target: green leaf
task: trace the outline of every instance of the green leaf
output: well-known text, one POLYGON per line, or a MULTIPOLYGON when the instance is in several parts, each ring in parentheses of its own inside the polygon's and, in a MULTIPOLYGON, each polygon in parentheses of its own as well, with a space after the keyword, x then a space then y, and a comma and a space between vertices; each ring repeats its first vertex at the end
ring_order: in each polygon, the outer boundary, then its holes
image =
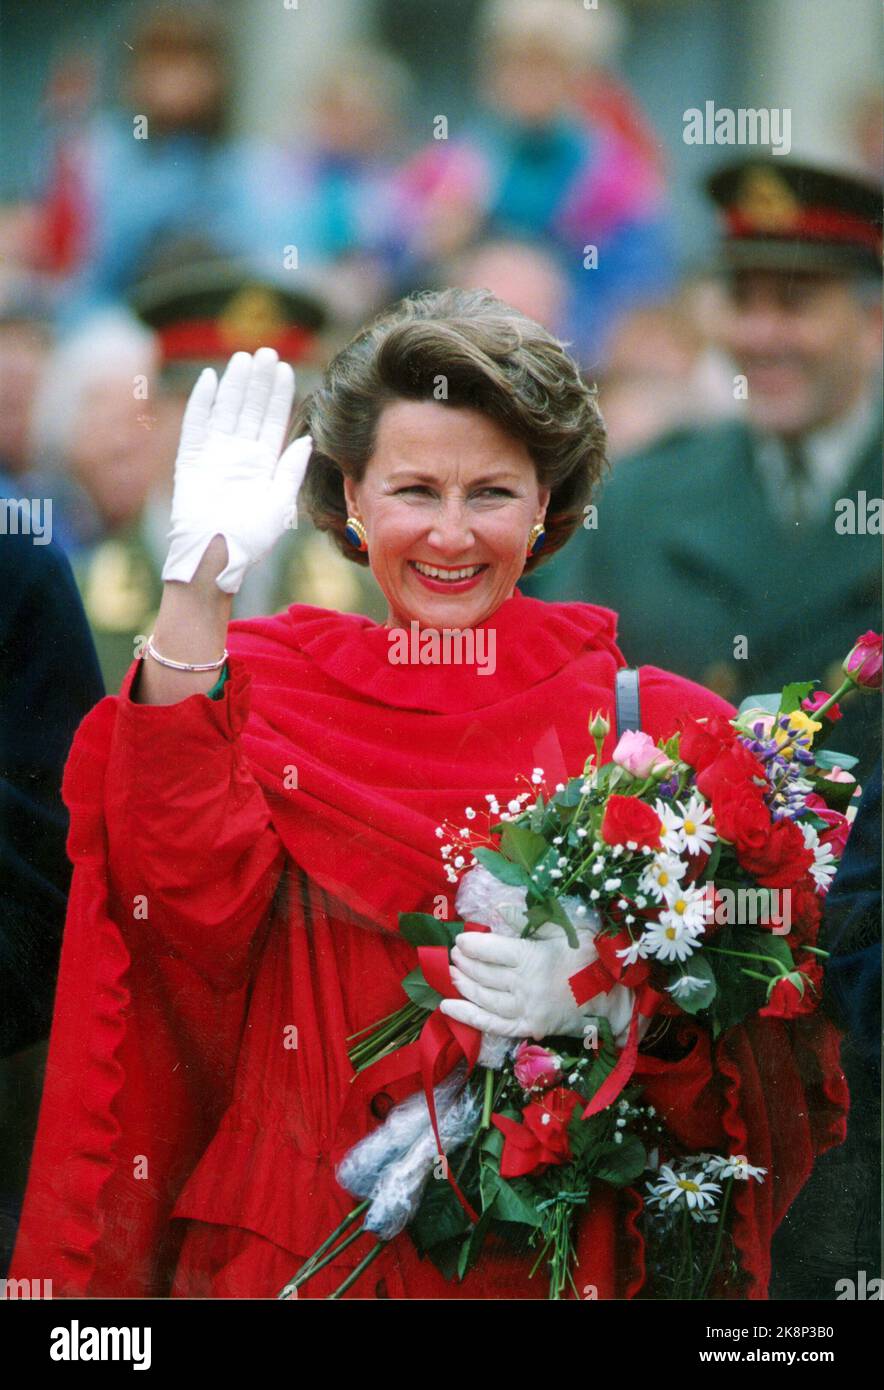
MULTIPOLYGON (((758 969, 760 973, 774 973, 770 965, 710 950, 707 954, 715 976, 717 991, 710 1008, 714 1036, 717 1037, 759 1010, 766 1001, 766 985, 744 974, 744 968, 758 969)), ((791 953, 783 938, 749 928, 731 924, 722 928, 714 937, 712 946, 729 951, 753 951, 774 956, 778 961, 785 950, 791 963, 791 953)))
POLYGON ((538 835, 542 835, 546 806, 542 793, 538 792, 535 804, 529 815, 529 821, 530 831, 538 835))
POLYGON ((708 861, 703 870, 703 876, 706 881, 712 880, 720 862, 723 846, 721 840, 716 840, 712 850, 708 861))
POLYGON ((455 938, 463 929, 464 923, 460 921, 449 921, 441 920, 430 914, 413 912, 399 914, 399 933, 414 946, 431 945, 451 946, 455 938))
POLYGON ((522 1197, 515 1187, 498 1175, 496 1193, 493 1208, 493 1217, 498 1220, 533 1227, 540 1227, 543 1219, 536 1211, 534 1203, 522 1197))
POLYGON ((500 1179, 499 1174, 500 1156, 503 1146, 503 1136, 496 1127, 492 1127, 493 1134, 497 1136, 501 1141, 499 1145, 481 1145, 478 1162, 479 1174, 479 1188, 481 1199, 481 1205, 483 1211, 492 1206, 496 1197, 500 1179))
POLYGON ((596 1022, 599 1046, 587 1077, 587 1098, 591 1099, 600 1088, 616 1064, 618 1056, 610 1023, 606 1017, 597 1017, 596 1022))
POLYGON ((584 778, 572 778, 567 783, 562 791, 556 793, 550 803, 563 808, 575 808, 579 803, 583 794, 580 789, 584 782, 584 778))
POLYGON ((459 1237, 440 1241, 423 1251, 414 1239, 414 1233, 411 1225, 406 1228, 421 1255, 425 1254, 447 1282, 454 1283, 458 1277, 458 1268, 462 1247, 469 1239, 469 1232, 465 1232, 459 1237))
POLYGON ((475 858, 496 878, 507 885, 526 887, 530 886, 530 878, 524 869, 519 865, 514 863, 495 851, 482 847, 475 849, 475 858))
POLYGON ((527 924, 523 934, 529 936, 540 927, 546 923, 551 922, 561 927, 565 934, 570 946, 576 948, 578 944, 576 930, 565 912, 559 899, 553 896, 548 896, 529 908, 527 914, 527 924))
POLYGON ((603 1112, 586 1120, 582 1117, 583 1106, 578 1104, 573 1111, 568 1126, 569 1146, 575 1168, 583 1171, 587 1165, 586 1162, 598 1148, 600 1140, 607 1131, 609 1117, 603 1112))
POLYGON ((595 1176, 604 1181, 616 1186, 623 1186, 635 1181, 647 1167, 647 1153, 640 1139, 634 1135, 627 1135, 620 1144, 611 1143, 604 1148, 595 1168, 595 1176))
POLYGON ((503 830, 501 841, 501 852, 510 860, 529 872, 547 853, 550 847, 542 836, 523 826, 508 823, 503 830))
POLYGON ((461 1237, 472 1229, 472 1223, 458 1201, 449 1183, 443 1179, 430 1179, 426 1185, 418 1210, 407 1228, 419 1252, 423 1254, 444 1242, 461 1237))
POLYGON ((457 1274, 459 1278, 463 1279, 468 1271, 478 1260, 490 1226, 492 1218, 491 1211, 487 1210, 482 1212, 478 1222, 473 1227, 469 1239, 462 1245, 458 1262, 457 1274))
POLYGON ((778 713, 783 714, 788 714, 800 708, 802 702, 814 689, 815 681, 807 682, 793 682, 784 686, 781 696, 778 713))
POLYGON ((827 772, 837 766, 845 771, 849 771, 857 765, 858 760, 855 756, 845 753, 841 753, 827 748, 825 749, 814 749, 814 759, 817 766, 827 772))
POLYGON ((419 966, 418 967, 403 978, 402 982, 403 988, 409 999, 419 1007, 432 1011, 437 1008, 442 999, 441 995, 428 984, 419 966))
POLYGON ((782 697, 781 692, 748 696, 740 704, 738 710, 738 718, 748 711, 758 709, 774 715, 778 713, 782 697))

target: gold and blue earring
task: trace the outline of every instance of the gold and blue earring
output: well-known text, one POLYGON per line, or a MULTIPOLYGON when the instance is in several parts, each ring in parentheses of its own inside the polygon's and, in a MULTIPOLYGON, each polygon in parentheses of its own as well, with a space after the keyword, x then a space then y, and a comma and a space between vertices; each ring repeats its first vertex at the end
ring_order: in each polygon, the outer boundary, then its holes
POLYGON ((348 516, 345 524, 344 535, 348 542, 358 551, 365 552, 368 548, 366 531, 361 521, 356 517, 348 516))
POLYGON ((546 533, 545 528, 542 523, 537 523, 532 528, 529 534, 528 541, 527 552, 529 556, 537 555, 544 546, 546 538, 546 533))

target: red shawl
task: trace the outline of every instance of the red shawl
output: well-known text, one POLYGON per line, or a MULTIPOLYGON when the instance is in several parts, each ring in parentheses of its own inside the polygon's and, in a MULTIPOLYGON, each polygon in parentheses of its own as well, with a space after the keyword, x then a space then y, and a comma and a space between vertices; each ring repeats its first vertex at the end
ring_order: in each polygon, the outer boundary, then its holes
MULTIPOLYGON (((214 1199, 250 1203, 239 1224, 306 1254, 349 1206, 321 1166, 355 1136, 340 1133, 340 1103, 349 1083, 343 1036, 401 1002, 395 980, 411 967, 410 948, 394 936, 398 911, 431 908, 439 894, 453 907, 434 827, 492 793, 511 796, 515 780, 541 765, 552 782, 581 767, 589 750, 588 713, 612 708, 615 671, 625 663, 615 644, 615 615, 587 604, 543 604, 516 593, 487 623, 496 632, 496 670, 484 676, 471 667, 391 665, 387 631, 365 619, 297 605, 275 617, 232 624, 230 678, 219 702, 198 695, 171 707, 136 705, 128 697, 134 665, 117 697, 105 698, 80 725, 65 773, 64 798, 72 816, 68 848, 74 867, 40 1122, 11 1277, 52 1277, 56 1295, 145 1295, 167 1292, 175 1245, 168 1217, 183 1191, 196 1194, 184 1215, 199 1215, 214 1199), (276 1115, 274 1084, 254 1058, 265 1016, 274 1012, 282 959, 296 984, 273 1027, 294 1008, 299 1035, 295 1103, 309 1113, 311 1141, 291 1140, 289 1187, 304 1189, 294 1215, 280 1204, 278 1162, 271 1182, 255 1163, 266 1109, 284 1142, 289 1113, 276 1115), (243 1171, 208 1174, 199 1160, 237 1106, 243 1171), (252 1116, 254 1152, 242 1140, 244 1110, 252 1116), (291 902, 280 906, 280 874, 287 867, 291 902)), ((821 1019, 791 1027, 767 1018, 731 1032, 719 1045, 714 1070, 703 1038, 673 1075, 650 1078, 659 1109, 690 1143, 715 1140, 772 1170, 768 1185, 748 1184, 738 1197, 735 1234, 750 1297, 765 1297, 772 1230, 809 1174, 815 1155, 843 1138, 845 1099, 834 1034, 821 1019)), ((586 1225, 581 1245, 621 1270, 587 1271, 606 1296, 635 1293, 642 1279, 641 1241, 632 1233, 638 1198, 629 1197, 618 1230, 607 1200, 586 1225)), ((675 731, 680 716, 732 712, 722 700, 690 682, 646 666, 641 672, 643 726, 655 739, 675 731)))

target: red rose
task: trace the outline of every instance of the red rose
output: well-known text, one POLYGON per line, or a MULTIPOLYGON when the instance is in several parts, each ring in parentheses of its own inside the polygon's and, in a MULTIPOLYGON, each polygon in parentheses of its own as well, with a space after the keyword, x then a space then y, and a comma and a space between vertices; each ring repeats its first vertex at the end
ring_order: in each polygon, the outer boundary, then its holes
POLYGON ((758 789, 744 782, 737 783, 723 782, 712 799, 716 831, 721 838, 734 844, 741 863, 743 853, 759 853, 765 848, 772 832, 772 819, 769 809, 765 804, 758 789))
POLYGON ((822 986, 822 969, 816 957, 806 957, 797 963, 796 970, 780 978, 773 987, 767 1003, 760 1011, 761 1016, 788 1019, 811 1013, 816 1009, 820 1001, 822 986))
POLYGON ((719 754, 723 749, 731 746, 736 738, 736 734, 729 720, 721 716, 713 716, 703 724, 689 716, 686 721, 679 742, 679 757, 698 772, 705 769, 719 754))
POLYGON ((505 1142, 500 1163, 500 1174, 505 1179, 543 1171, 549 1166, 565 1164, 571 1157, 568 1135, 568 1126, 575 1108, 584 1105, 586 1101, 574 1091, 559 1087, 545 1093, 540 1099, 527 1105, 523 1111, 523 1125, 498 1114, 492 1116, 493 1124, 504 1134, 505 1142))
POLYGON ((653 848, 659 847, 662 827, 659 817, 652 807, 637 798, 612 794, 607 801, 600 831, 602 839, 609 845, 625 844, 631 840, 640 846, 647 845, 653 848))
POLYGON ((790 918, 789 943, 794 946, 816 945, 822 916, 821 900, 812 880, 804 878, 787 891, 791 894, 789 902, 790 918))
POLYGON ((803 834, 792 820, 785 818, 773 824, 766 844, 759 850, 744 850, 739 857, 742 866, 757 879, 760 885, 767 887, 791 887, 801 879, 814 862, 813 852, 805 847, 803 834))
POLYGON ((725 783, 741 784, 750 788, 763 789, 767 784, 764 768, 759 760, 741 743, 737 741, 731 747, 723 749, 713 761, 696 778, 697 788, 706 799, 714 803, 715 794, 725 783))

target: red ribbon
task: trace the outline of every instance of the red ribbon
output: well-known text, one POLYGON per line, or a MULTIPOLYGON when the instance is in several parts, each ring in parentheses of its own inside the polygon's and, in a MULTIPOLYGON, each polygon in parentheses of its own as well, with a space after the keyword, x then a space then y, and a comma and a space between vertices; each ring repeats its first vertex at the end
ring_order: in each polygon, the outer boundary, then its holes
POLYGON ((614 1067, 583 1112, 582 1118, 586 1119, 608 1107, 621 1093, 633 1075, 637 1063, 639 1046, 638 1029, 640 1015, 649 1018, 653 1016, 662 1001, 662 996, 648 984, 636 991, 627 1041, 614 1067))
POLYGON ((582 1119, 586 1119, 608 1107, 621 1093, 634 1073, 638 1057, 639 1040, 638 1033, 640 1015, 650 1019, 664 1001, 664 997, 647 983, 650 967, 642 959, 627 967, 616 951, 631 942, 628 933, 622 932, 616 935, 598 934, 595 941, 598 959, 569 978, 569 984, 578 1007, 600 993, 608 993, 616 983, 635 988, 635 996, 627 1040, 613 1069, 583 1111, 582 1119))
MULTIPOLYGON (((481 1051, 482 1032, 447 1016, 437 1008, 428 1018, 417 1041, 374 1063, 365 1073, 361 1084, 375 1092, 394 1082, 419 1080, 422 1084, 439 1156, 445 1157, 435 1103, 435 1086, 452 1071, 463 1057, 470 1075, 481 1051)), ((596 940, 598 959, 568 979, 578 1007, 600 993, 607 993, 618 982, 635 989, 635 1000, 626 1044, 611 1072, 584 1110, 581 1118, 586 1119, 608 1107, 622 1092, 636 1068, 639 1042, 638 1031, 640 1016, 651 1018, 665 999, 646 982, 650 969, 644 960, 627 967, 616 953, 619 946, 630 943, 626 932, 616 935, 599 935, 596 940)), ((448 949, 442 946, 420 946, 416 952, 426 982, 446 999, 462 998, 451 979, 448 949)), ((480 1219, 448 1170, 447 1179, 464 1210, 474 1223, 480 1219)), ((489 932, 488 926, 469 922, 464 924, 464 931, 489 932)))

